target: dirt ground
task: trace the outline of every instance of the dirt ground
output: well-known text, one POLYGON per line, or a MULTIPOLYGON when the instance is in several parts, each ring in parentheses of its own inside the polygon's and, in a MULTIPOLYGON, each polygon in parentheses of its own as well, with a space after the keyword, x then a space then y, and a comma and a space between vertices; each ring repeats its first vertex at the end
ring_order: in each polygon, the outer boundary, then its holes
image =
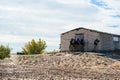
POLYGON ((110 58, 103 55, 99 55, 96 53, 84 53, 76 54, 62 53, 58 53, 56 54, 51 54, 33 55, 27 55, 29 56, 23 55, 11 55, 11 57, 10 59, 0 60, 0 80, 120 80, 120 62, 119 60, 110 58))

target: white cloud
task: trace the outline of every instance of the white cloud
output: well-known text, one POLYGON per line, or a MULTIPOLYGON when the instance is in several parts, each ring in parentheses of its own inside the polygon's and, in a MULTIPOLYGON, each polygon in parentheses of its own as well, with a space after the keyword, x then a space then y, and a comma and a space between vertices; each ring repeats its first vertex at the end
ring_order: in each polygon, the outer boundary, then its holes
MULTIPOLYGON (((109 0, 111 1, 103 0, 111 9, 107 10, 103 8, 97 6, 91 3, 90 4, 90 0, 45 0, 41 0, 37 2, 33 0, 27 1, 15 1, 13 0, 12 4, 10 1, 0 1, 1 2, 0 9, 0 37, 0 43, 10 43, 11 46, 15 48, 17 46, 13 44, 22 44, 30 40, 33 38, 36 39, 40 38, 44 39, 47 43, 49 49, 51 46, 55 46, 57 50, 60 42, 60 34, 66 31, 76 28, 81 27, 81 26, 84 27, 88 28, 102 31, 107 32, 119 34, 120 27, 120 19, 112 17, 111 15, 114 15, 119 14, 120 10, 119 7, 119 1, 117 0, 109 0), (116 25, 119 27, 110 27, 113 26, 116 25)), ((20 48, 22 46, 19 46, 19 50, 20 48)))
POLYGON ((0 5, 0 10, 4 10, 11 11, 16 11, 20 9, 20 8, 15 7, 3 6, 0 5))
MULTIPOLYGON (((40 37, 31 36, 22 36, 8 35, 4 35, 4 38, 3 35, 0 35, 1 37, 0 38, 0 42, 9 43, 25 43, 33 39, 38 40, 39 38, 40 37)), ((58 45, 59 40, 58 42, 58 38, 54 38, 53 40, 53 38, 49 38, 42 36, 41 37, 44 41, 45 40, 48 45, 54 45, 55 46, 57 42, 58 45)))
POLYGON ((64 4, 76 5, 77 4, 84 4, 89 0, 56 0, 56 1, 61 3, 64 4))
POLYGON ((119 9, 118 8, 120 9, 120 7, 119 3, 120 5, 120 0, 108 0, 110 1, 106 0, 100 0, 104 2, 108 5, 108 6, 114 9, 115 8, 119 9))
POLYGON ((10 35, 0 34, 1 38, 0 36, 0 42, 11 43, 22 43, 27 41, 31 39, 33 37, 27 36, 20 36, 10 35))

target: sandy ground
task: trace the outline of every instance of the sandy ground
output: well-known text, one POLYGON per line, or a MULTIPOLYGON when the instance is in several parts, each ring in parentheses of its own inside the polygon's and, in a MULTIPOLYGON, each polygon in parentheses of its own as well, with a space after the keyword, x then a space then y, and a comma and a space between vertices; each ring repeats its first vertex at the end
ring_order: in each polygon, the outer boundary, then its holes
POLYGON ((91 53, 77 54, 78 55, 73 54, 63 53, 59 53, 55 54, 51 54, 35 55, 28 55, 30 56, 22 55, 12 55, 10 59, 0 60, 0 80, 120 80, 120 61, 119 61, 115 59, 109 58, 105 56, 101 56, 95 53, 96 54, 91 53))

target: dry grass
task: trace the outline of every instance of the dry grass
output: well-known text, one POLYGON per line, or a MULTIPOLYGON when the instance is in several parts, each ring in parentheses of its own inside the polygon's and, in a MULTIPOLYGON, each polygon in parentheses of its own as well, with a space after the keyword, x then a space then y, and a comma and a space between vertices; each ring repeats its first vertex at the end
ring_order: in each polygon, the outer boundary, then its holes
POLYGON ((85 54, 79 54, 77 55, 65 53, 58 53, 56 54, 50 54, 32 55, 27 56, 25 55, 21 55, 16 57, 17 61, 14 65, 0 65, 0 74, 2 74, 2 76, 1 76, 4 80, 5 78, 16 79, 23 79, 40 80, 89 80, 87 79, 91 80, 95 79, 96 80, 105 80, 107 79, 112 80, 114 79, 119 80, 120 78, 120 62, 116 60, 111 59, 104 56, 100 56, 96 54, 89 53, 85 54), (8 67, 10 67, 7 71, 6 71, 8 67), (12 70, 9 72, 8 72, 10 69, 12 70), (7 74, 7 78, 6 76, 7 74))

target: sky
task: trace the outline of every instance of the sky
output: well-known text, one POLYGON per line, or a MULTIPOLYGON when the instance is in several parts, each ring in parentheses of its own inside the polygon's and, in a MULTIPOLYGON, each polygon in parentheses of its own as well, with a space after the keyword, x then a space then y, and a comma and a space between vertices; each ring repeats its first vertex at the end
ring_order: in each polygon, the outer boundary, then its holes
POLYGON ((0 0, 0 44, 5 45, 10 45, 8 46, 12 48, 12 53, 21 52, 25 44, 32 39, 38 40, 40 38, 46 41, 47 45, 47 47, 46 51, 58 50, 59 49, 60 39, 60 34, 64 32, 68 31, 75 28, 82 27, 101 31, 110 33, 119 34, 120 36, 120 0, 0 0))

